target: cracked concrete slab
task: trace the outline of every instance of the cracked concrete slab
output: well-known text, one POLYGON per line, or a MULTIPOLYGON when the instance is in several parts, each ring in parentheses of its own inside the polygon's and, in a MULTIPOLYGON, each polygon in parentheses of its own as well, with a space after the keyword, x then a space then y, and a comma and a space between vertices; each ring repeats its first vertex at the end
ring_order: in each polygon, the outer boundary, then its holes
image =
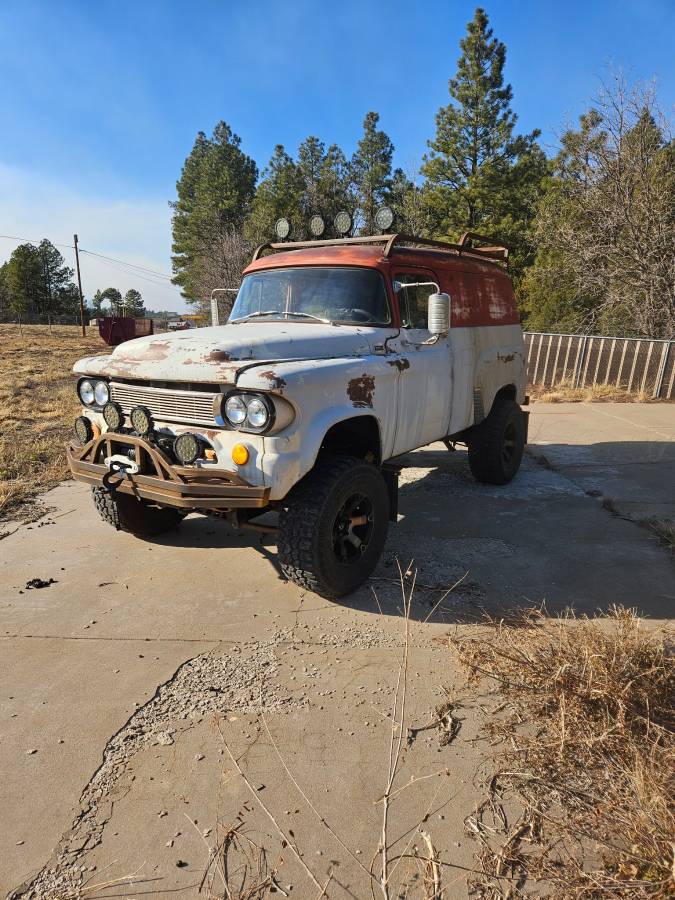
MULTIPOLYGON (((465 452, 449 453, 438 444, 414 454, 401 482, 399 521, 371 583, 333 604, 284 582, 276 569, 274 544, 264 536, 233 532, 226 524, 191 516, 179 530, 151 544, 115 532, 98 519, 85 487, 68 482, 48 494, 49 524, 22 527, 0 542, 0 760, 3 821, 0 833, 0 888, 7 892, 44 870, 71 883, 115 877, 142 869, 145 893, 164 896, 171 885, 191 897, 208 855, 208 843, 240 812, 247 795, 226 756, 214 719, 217 714, 232 747, 277 814, 290 817, 319 876, 340 853, 319 841, 316 823, 294 794, 265 733, 257 706, 262 693, 266 720, 300 782, 352 839, 373 850, 372 795, 381 789, 384 711, 391 699, 402 642, 401 599, 397 561, 417 569, 417 588, 411 611, 413 668, 409 724, 425 724, 444 685, 457 692, 464 679, 446 648, 434 642, 484 613, 544 602, 552 614, 571 604, 588 613, 617 602, 636 607, 656 621, 672 615, 675 593, 672 557, 641 528, 604 510, 597 497, 589 497, 570 459, 610 469, 618 487, 638 476, 617 462, 620 453, 598 457, 592 411, 578 405, 553 415, 540 404, 533 407, 531 436, 552 440, 532 451, 548 453, 553 470, 528 457, 516 481, 504 490, 476 486, 469 478, 465 452), (186 812, 208 836, 174 824, 186 812), (52 584, 39 590, 25 588, 34 576, 52 584), (556 462, 550 447, 565 448, 556 462)), ((428 825, 447 858, 469 863, 472 851, 461 822, 479 796, 469 774, 488 758, 484 744, 474 743, 472 696, 465 693, 462 730, 441 753, 432 733, 421 732, 407 761, 414 773, 449 766, 457 793, 450 809, 428 825)), ((295 885, 293 896, 308 896, 304 877, 251 797, 245 821, 269 847, 273 863, 283 854, 283 878, 295 885)), ((409 790, 400 814, 414 815, 428 799, 432 778, 409 790)), ((362 871, 351 856, 335 874, 336 884, 356 885, 362 871)), ((612 442, 620 445, 625 425, 609 418, 612 442)), ((454 896, 463 897, 463 876, 453 874, 454 896)), ((670 468, 655 467, 665 485, 670 468)), ((670 426, 656 423, 655 430, 668 435, 670 426)))

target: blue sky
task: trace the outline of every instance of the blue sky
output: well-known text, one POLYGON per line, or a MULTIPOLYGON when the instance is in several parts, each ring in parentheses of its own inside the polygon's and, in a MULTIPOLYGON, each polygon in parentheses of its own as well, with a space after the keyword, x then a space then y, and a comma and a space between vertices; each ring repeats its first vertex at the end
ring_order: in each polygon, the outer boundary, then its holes
MULTIPOLYGON (((426 0, 420 3, 374 0, 345 0, 341 2, 210 0, 159 2, 32 0, 0 0, 0 233, 67 243, 76 230, 84 247, 170 273, 170 201, 184 159, 198 130, 209 132, 219 119, 225 119, 242 139, 242 147, 263 167, 277 142, 292 152, 309 133, 353 151, 365 112, 375 109, 396 147, 396 163, 406 168, 420 161, 433 130, 436 109, 447 102, 447 79, 453 74, 462 36, 477 4, 463 0, 426 0)), ((486 0, 484 4, 496 35, 507 44, 506 74, 514 89, 514 105, 522 131, 541 128, 544 148, 553 153, 558 133, 581 113, 611 66, 622 69, 630 79, 657 79, 661 105, 671 112, 675 99, 675 0, 560 0, 486 0)), ((135 278, 95 257, 83 258, 85 294, 104 286, 138 287, 152 307, 184 308, 176 288, 135 278)), ((0 261, 16 246, 0 238, 0 261)))

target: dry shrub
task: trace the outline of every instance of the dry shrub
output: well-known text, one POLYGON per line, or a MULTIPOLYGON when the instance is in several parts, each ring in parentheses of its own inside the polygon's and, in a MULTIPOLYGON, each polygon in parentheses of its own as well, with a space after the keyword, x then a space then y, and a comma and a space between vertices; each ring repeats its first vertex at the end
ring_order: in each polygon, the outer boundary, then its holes
POLYGON ((652 517, 642 520, 642 523, 658 537, 671 551, 675 552, 675 521, 671 519, 660 519, 657 517, 652 517))
POLYGON ((473 895, 492 900, 531 896, 535 882, 537 895, 559 898, 663 898, 675 896, 674 847, 675 817, 672 803, 675 759, 674 662, 671 643, 655 630, 647 630, 634 611, 614 607, 607 617, 594 619, 566 617, 554 623, 530 612, 519 621, 491 621, 487 633, 476 639, 451 638, 450 642, 474 682, 488 679, 497 685, 504 701, 488 726, 497 747, 497 768, 489 781, 488 798, 465 823, 481 843, 480 866, 484 874, 471 880, 473 895))
POLYGON ((596 384, 579 387, 575 387, 572 381, 562 381, 557 385, 548 387, 541 385, 529 385, 528 390, 531 400, 546 403, 581 402, 649 402, 652 398, 641 392, 635 392, 629 393, 626 389, 610 384, 596 384))
POLYGON ((31 517, 26 502, 36 495, 58 484, 68 473, 65 455, 65 447, 80 406, 75 391, 76 380, 71 370, 75 361, 81 357, 110 351, 94 328, 88 328, 84 339, 78 326, 20 326, 0 324, 0 519, 10 516, 31 517))

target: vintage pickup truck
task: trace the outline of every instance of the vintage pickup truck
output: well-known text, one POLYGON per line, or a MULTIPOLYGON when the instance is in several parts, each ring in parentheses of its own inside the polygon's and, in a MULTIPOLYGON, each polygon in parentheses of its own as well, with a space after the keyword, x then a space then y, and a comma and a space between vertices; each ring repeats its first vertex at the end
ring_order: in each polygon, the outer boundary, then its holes
POLYGON ((468 233, 457 245, 397 235, 267 244, 258 249, 246 270, 227 325, 136 339, 120 345, 111 355, 83 358, 74 365, 82 408, 67 455, 73 476, 92 485, 93 500, 102 517, 116 527, 146 538, 174 527, 190 512, 226 517, 237 526, 255 527, 255 517, 268 510, 278 512, 278 555, 284 574, 298 584, 331 599, 353 591, 370 576, 384 547, 389 521, 396 521, 400 455, 435 441, 467 444, 470 469, 479 481, 505 485, 518 471, 527 434, 523 338, 503 246, 485 246, 486 239, 468 233))

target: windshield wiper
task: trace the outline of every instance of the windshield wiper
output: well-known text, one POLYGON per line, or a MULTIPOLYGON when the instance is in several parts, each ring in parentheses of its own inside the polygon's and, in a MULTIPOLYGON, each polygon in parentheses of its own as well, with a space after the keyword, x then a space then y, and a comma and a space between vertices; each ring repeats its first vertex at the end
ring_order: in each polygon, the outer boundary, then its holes
POLYGON ((285 313, 286 316, 292 316, 308 318, 318 321, 325 324, 333 324, 332 320, 316 316, 305 312, 295 311, 290 310, 285 313))
POLYGON ((251 318, 264 316, 275 315, 279 314, 279 310, 271 310, 267 311, 258 311, 230 320, 230 323, 234 324, 251 318))

